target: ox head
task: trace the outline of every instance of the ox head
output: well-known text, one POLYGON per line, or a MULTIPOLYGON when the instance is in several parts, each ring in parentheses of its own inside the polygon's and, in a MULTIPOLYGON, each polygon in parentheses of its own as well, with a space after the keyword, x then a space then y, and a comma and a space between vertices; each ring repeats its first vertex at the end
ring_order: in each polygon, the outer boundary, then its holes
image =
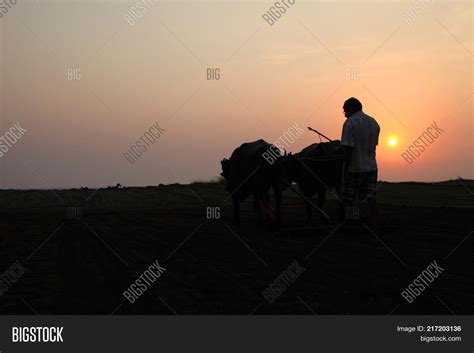
POLYGON ((231 173, 231 161, 225 158, 221 161, 221 165, 222 171, 220 174, 226 181, 226 190, 230 192, 232 192, 233 191, 231 173))
POLYGON ((222 173, 221 171, 220 175, 225 179, 226 179, 226 181, 230 174, 230 162, 228 159, 224 158, 221 162, 222 173))
POLYGON ((285 184, 290 183, 290 184, 296 180, 297 172, 297 171, 299 167, 298 158, 297 154, 288 153, 287 154, 285 150, 285 154, 281 157, 282 172, 283 176, 283 181, 285 184))

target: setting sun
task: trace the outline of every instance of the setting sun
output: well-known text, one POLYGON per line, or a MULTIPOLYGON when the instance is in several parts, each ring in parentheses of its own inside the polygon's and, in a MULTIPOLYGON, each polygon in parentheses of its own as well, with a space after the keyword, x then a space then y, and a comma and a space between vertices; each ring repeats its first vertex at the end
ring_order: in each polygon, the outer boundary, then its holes
POLYGON ((396 136, 391 136, 389 139, 389 146, 393 147, 397 146, 398 142, 398 140, 396 136))

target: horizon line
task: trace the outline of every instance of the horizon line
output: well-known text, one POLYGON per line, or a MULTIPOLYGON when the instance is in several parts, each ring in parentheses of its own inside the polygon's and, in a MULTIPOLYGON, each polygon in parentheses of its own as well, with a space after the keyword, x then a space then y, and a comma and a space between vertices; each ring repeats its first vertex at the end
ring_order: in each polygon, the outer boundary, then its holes
MULTIPOLYGON (((0 186, 0 191, 32 191, 39 190, 37 191, 57 190, 76 190, 87 189, 92 190, 109 189, 118 189, 117 185, 111 185, 107 186, 99 186, 101 187, 93 186, 82 186, 76 187, 54 188, 1 188, 0 186)), ((161 183, 156 185, 143 185, 139 186, 135 185, 121 185, 120 183, 120 188, 145 188, 165 186, 171 186, 169 185, 178 186, 184 186, 194 184, 219 184, 221 181, 201 181, 197 180, 189 183, 181 183, 177 182, 166 184, 161 183)), ((378 183, 390 183, 394 184, 399 183, 412 183, 433 184, 437 184, 449 182, 460 181, 474 182, 474 179, 467 179, 459 177, 455 179, 442 180, 438 181, 418 181, 414 180, 402 181, 397 181, 379 180, 378 183)))

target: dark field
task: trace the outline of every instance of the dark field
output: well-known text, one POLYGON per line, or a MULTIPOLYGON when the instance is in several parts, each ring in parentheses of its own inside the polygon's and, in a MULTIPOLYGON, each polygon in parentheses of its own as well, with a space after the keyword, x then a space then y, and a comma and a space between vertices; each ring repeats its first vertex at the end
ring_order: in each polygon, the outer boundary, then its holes
MULTIPOLYGON (((284 224, 279 228, 257 226, 250 198, 242 206, 242 226, 236 230, 232 225, 232 208, 222 184, 208 183, 141 188, 47 191, 0 191, 0 197, 3 207, 0 214, 1 273, 17 260, 29 270, 0 297, 0 314, 7 314, 229 314, 474 314, 474 235, 470 235, 474 227, 474 181, 450 181, 436 184, 410 183, 382 183, 379 188, 380 220, 378 229, 374 231, 361 224, 325 224, 319 215, 314 215, 312 226, 304 226, 305 213, 302 201, 290 191, 285 191, 282 209, 284 224), (156 260, 167 270, 133 305, 121 293, 156 260), (268 303, 261 294, 294 260, 307 269, 273 304, 268 303), (405 301, 400 294, 434 260, 446 270, 411 304, 405 301), (207 219, 207 207, 221 206, 221 219, 207 219), (68 214, 67 207, 82 206, 82 215, 68 214)), ((336 200, 331 198, 324 209, 331 216, 335 215, 336 200)))

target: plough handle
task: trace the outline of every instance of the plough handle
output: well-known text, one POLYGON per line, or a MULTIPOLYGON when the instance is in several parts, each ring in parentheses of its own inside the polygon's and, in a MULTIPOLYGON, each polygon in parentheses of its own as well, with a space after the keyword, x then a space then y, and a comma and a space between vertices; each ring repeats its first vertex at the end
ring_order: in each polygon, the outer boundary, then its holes
POLYGON ((323 134, 314 129, 310 127, 308 127, 308 130, 312 131, 323 137, 329 141, 332 142, 332 140, 323 134))

